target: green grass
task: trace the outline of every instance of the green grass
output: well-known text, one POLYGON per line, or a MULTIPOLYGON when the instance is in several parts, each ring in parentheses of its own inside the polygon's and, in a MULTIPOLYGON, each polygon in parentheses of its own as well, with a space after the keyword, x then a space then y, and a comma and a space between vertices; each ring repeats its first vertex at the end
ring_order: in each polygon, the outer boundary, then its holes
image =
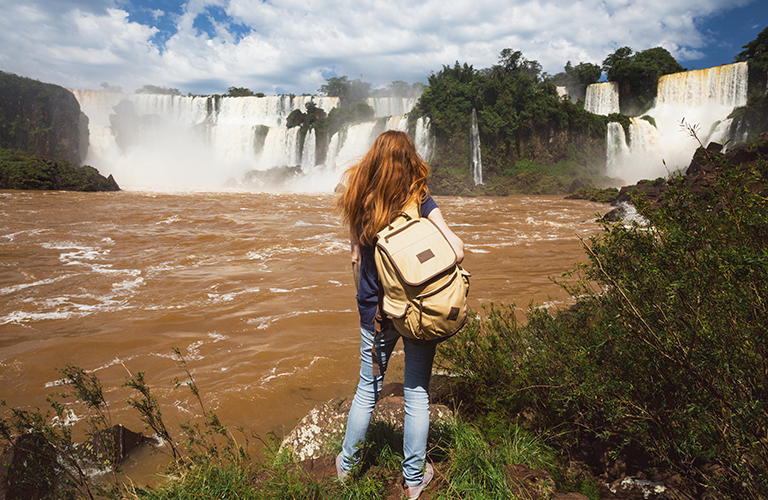
MULTIPOLYGON (((387 425, 373 424, 368 437, 361 471, 343 483, 335 479, 335 472, 322 478, 313 478, 300 466, 286 460, 285 456, 247 465, 223 464, 215 461, 168 473, 166 482, 153 489, 141 488, 134 490, 135 498, 146 500, 165 500, 187 498, 287 499, 299 498, 332 500, 339 499, 369 499, 386 498, 386 486, 400 476, 402 432, 387 425)), ((433 499, 483 499, 516 498, 514 485, 510 480, 508 470, 510 466, 520 464, 532 469, 543 468, 563 477, 562 468, 555 453, 529 432, 516 427, 511 427, 491 441, 476 427, 468 423, 456 423, 436 426, 431 433, 428 457, 435 464, 436 478, 427 490, 433 499)), ((545 487, 553 491, 556 484, 552 481, 545 487)))

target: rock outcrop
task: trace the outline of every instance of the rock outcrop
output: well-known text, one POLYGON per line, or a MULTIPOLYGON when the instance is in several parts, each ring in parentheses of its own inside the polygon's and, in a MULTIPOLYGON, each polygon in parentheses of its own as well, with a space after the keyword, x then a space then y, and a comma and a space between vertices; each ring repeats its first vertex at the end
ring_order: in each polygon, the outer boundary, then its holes
POLYGON ((76 165, 81 165, 88 151, 88 118, 82 111, 73 93, 60 86, 45 83, 7 73, 0 72, 0 147, 33 153, 51 159, 62 159, 76 165))
MULTIPOLYGON (((343 438, 343 432, 353 397, 346 398, 335 398, 314 407, 283 440, 280 448, 290 450, 295 460, 300 461, 317 458, 327 453, 330 443, 343 438)), ((382 422, 397 428, 402 428, 405 415, 402 384, 389 384, 384 386, 373 413, 371 422, 382 422)), ((430 406, 430 422, 445 422, 453 419, 453 412, 445 405, 433 402, 430 406)), ((439 399, 444 381, 439 377, 433 377, 430 389, 433 401, 439 399)))
POLYGON ((119 191, 120 187, 111 175, 106 178, 95 169, 89 166, 76 166, 64 160, 53 160, 35 155, 27 155, 22 153, 0 149, 0 189, 37 190, 97 191, 119 191))

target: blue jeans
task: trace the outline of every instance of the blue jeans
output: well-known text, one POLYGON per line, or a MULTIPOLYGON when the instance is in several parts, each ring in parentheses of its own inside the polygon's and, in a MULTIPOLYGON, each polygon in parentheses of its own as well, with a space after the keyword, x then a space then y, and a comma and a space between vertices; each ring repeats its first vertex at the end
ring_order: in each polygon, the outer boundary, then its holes
MULTIPOLYGON (((416 486, 421 483, 425 466, 427 441, 429 426, 429 399, 428 390, 436 344, 416 345, 403 337, 405 356, 404 390, 405 408, 404 437, 403 448, 404 458, 402 466, 405 483, 410 486, 416 486)), ((361 327, 361 362, 360 379, 348 418, 341 463, 343 470, 348 471, 360 461, 362 448, 375 404, 381 389, 384 376, 392 351, 400 336, 396 331, 390 330, 380 333, 377 339, 377 355, 379 367, 379 377, 373 377, 371 350, 375 333, 361 327)))

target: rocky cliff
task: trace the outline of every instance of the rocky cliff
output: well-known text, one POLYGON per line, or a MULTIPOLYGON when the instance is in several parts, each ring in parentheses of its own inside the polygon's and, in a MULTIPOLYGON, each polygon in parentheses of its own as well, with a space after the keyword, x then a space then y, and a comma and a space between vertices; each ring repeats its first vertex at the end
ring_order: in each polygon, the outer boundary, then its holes
POLYGON ((103 191, 120 191, 119 186, 111 175, 106 178, 95 169, 89 166, 78 166, 64 160, 53 160, 37 155, 32 155, 10 150, 0 149, 0 189, 29 190, 103 191))
POLYGON ((61 159, 79 166, 85 157, 88 147, 88 119, 81 111, 78 103, 73 94, 65 88, 6 73, 0 71, 0 147, 32 153, 51 159, 61 159))

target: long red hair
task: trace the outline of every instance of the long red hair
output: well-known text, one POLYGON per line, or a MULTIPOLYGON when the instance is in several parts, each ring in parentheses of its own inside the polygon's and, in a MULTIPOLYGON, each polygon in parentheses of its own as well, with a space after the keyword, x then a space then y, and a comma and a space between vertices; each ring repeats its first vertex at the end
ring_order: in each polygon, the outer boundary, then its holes
POLYGON ((414 201, 419 202, 429 194, 426 182, 429 175, 429 167, 419 155, 411 138, 404 132, 390 130, 379 135, 372 146, 360 162, 347 170, 344 175, 345 189, 338 199, 337 204, 341 212, 343 219, 359 242, 365 245, 372 245, 376 234, 381 230, 402 211, 407 202, 414 201))

